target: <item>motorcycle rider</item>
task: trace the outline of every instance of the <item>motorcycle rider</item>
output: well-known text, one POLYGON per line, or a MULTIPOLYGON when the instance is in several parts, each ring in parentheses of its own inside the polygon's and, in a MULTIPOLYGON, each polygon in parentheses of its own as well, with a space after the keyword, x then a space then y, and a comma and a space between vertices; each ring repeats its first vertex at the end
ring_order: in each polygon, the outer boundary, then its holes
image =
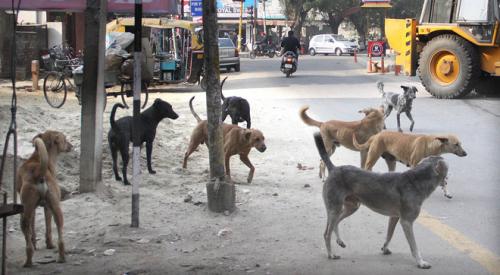
POLYGON ((282 40, 281 45, 282 49, 281 50, 281 54, 282 56, 285 52, 290 51, 294 52, 298 60, 298 55, 299 51, 301 48, 299 40, 294 36, 294 32, 295 31, 291 30, 289 31, 288 32, 288 37, 286 37, 282 40))

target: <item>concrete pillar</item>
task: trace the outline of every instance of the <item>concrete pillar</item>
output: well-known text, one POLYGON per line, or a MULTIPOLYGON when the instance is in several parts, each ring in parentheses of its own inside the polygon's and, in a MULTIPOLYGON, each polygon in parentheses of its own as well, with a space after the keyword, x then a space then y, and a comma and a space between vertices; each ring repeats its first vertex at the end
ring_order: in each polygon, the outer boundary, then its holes
POLYGON ((87 7, 85 11, 85 35, 84 70, 82 91, 81 138, 80 171, 80 192, 94 192, 102 179, 102 150, 103 128, 104 86, 105 35, 106 13, 107 0, 87 0, 87 7))

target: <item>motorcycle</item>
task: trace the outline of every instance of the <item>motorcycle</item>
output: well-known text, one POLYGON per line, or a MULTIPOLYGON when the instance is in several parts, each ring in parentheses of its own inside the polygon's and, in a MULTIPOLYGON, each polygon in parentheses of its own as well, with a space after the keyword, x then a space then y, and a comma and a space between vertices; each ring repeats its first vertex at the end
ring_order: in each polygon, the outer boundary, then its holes
POLYGON ((253 49, 250 53, 250 58, 255 60, 256 56, 268 56, 269 58, 273 58, 275 55, 275 50, 276 52, 274 45, 270 44, 261 43, 257 43, 257 45, 255 45, 254 44, 253 49))
POLYGON ((291 76, 291 74, 295 72, 297 69, 297 61, 298 63, 297 57, 294 52, 290 51, 288 51, 283 54, 281 64, 280 70, 285 74, 287 78, 291 76))

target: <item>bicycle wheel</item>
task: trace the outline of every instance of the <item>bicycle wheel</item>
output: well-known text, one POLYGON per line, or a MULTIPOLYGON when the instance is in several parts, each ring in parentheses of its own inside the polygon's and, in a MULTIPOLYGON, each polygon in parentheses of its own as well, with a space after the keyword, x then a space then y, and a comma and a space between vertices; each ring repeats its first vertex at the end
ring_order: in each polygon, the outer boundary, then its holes
MULTIPOLYGON (((133 106, 133 86, 129 84, 123 84, 121 88, 121 96, 122 102, 126 109, 133 106)), ((144 86, 142 90, 140 95, 141 109, 145 108, 147 104, 149 95, 147 87, 144 83, 144 86)))
POLYGON ((67 89, 66 84, 64 80, 64 76, 56 72, 49 72, 45 77, 43 86, 44 96, 46 100, 50 106, 56 108, 60 108, 65 102, 67 95, 67 89))

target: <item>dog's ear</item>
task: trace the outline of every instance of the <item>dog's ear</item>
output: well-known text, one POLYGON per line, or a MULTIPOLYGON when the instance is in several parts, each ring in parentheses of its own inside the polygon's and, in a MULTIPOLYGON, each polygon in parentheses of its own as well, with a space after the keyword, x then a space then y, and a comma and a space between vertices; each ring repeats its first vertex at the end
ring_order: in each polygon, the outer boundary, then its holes
POLYGON ((444 144, 449 142, 449 139, 446 137, 436 137, 436 139, 440 141, 440 142, 444 144))
POLYGON ((437 162, 433 168, 433 169, 437 174, 445 177, 447 174, 448 170, 448 166, 446 162, 442 159, 441 159, 437 161, 437 162))
POLYGON ((252 131, 250 130, 245 129, 244 132, 244 136, 246 140, 250 140, 252 133, 252 131))
POLYGON ((409 87, 404 85, 399 86, 404 90, 407 91, 405 90, 409 89, 409 87))

